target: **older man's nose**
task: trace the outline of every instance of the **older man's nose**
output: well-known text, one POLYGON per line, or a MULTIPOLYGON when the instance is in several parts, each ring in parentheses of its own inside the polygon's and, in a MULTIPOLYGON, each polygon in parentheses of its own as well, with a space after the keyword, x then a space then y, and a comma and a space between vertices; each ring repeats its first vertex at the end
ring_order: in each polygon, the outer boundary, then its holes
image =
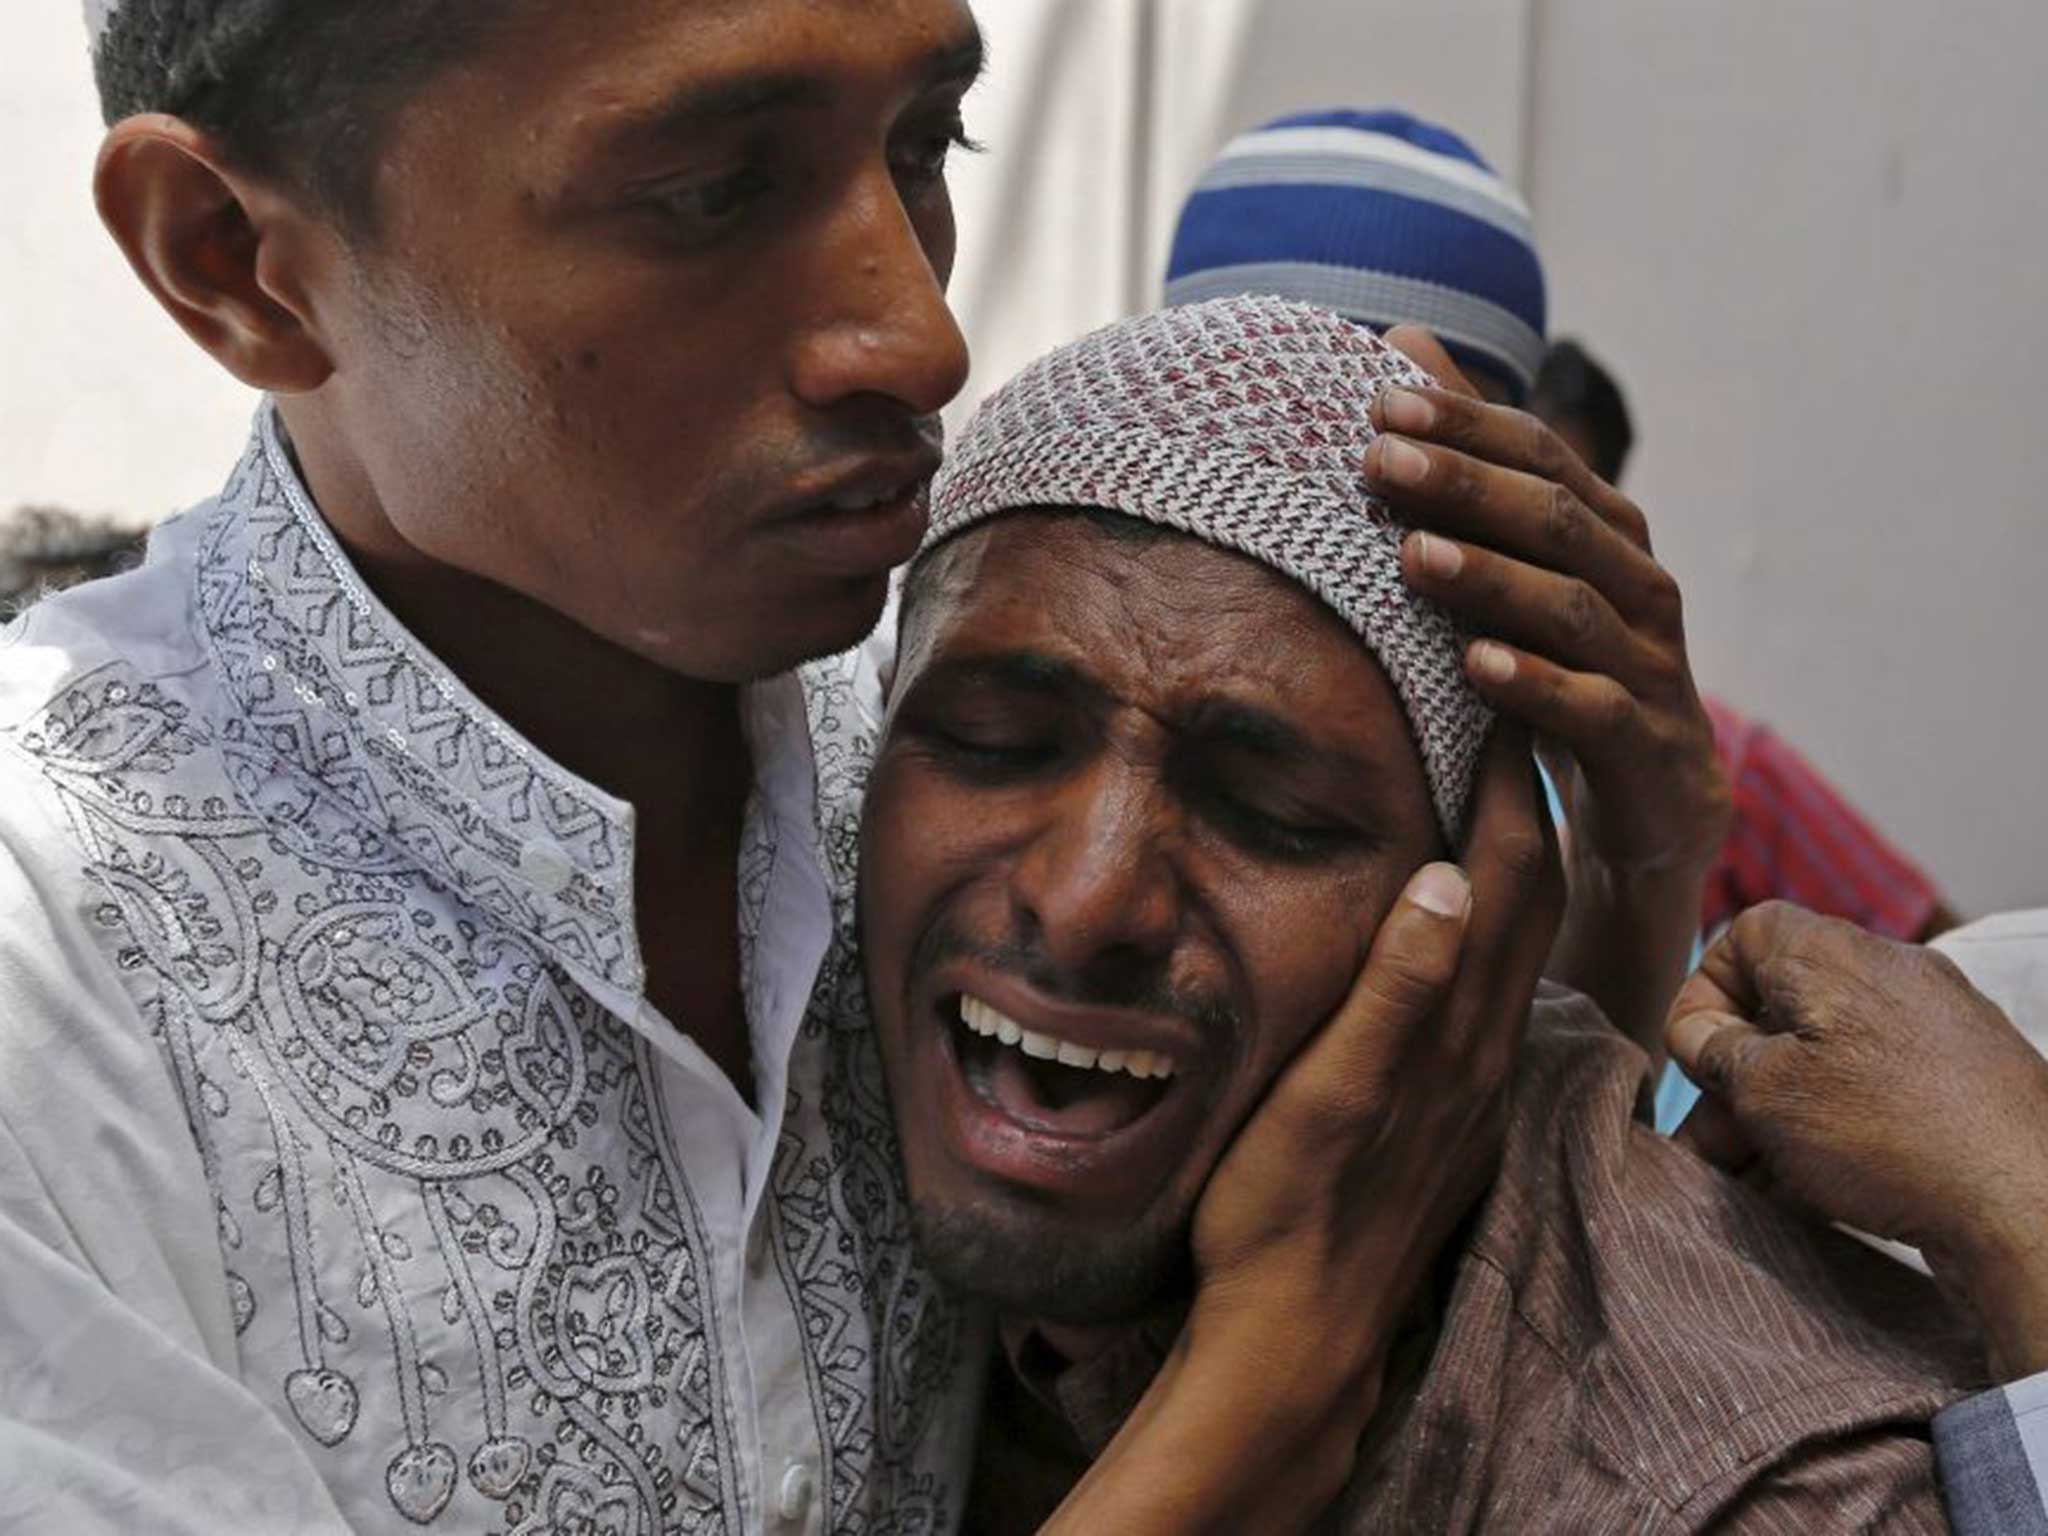
POLYGON ((1171 954, 1182 924, 1180 879, 1166 850, 1161 813, 1144 789, 1110 773, 1071 787, 1058 812, 1016 862, 1012 882, 1016 917, 1031 941, 1066 978, 1081 982, 1110 970, 1149 965, 1171 954))

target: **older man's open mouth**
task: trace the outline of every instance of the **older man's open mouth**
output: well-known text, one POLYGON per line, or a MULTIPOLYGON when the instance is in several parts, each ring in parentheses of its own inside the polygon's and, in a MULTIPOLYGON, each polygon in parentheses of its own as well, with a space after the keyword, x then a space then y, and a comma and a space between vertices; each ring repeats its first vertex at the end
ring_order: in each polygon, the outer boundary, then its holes
POLYGON ((934 1046, 925 1063, 942 1078, 937 1098, 954 1151, 965 1162, 1003 1181, 1083 1198, 1123 1196, 1158 1184, 1171 1175, 1201 1114, 1202 1094, 1187 1091, 1204 1043, 1186 1021, 1115 1009, 1091 1008, 1053 1001, 1006 975, 978 975, 934 998, 934 1046))

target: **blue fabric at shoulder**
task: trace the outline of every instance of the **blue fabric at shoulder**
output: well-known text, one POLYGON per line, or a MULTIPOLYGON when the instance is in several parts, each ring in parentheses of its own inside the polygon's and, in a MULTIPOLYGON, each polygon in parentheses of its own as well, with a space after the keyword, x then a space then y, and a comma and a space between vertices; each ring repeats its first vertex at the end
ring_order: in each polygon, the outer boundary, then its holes
POLYGON ((1701 1097, 1701 1090, 1684 1073, 1674 1061, 1667 1060, 1659 1077, 1654 1104, 1654 1125, 1659 1134, 1669 1136, 1676 1131, 1701 1097))

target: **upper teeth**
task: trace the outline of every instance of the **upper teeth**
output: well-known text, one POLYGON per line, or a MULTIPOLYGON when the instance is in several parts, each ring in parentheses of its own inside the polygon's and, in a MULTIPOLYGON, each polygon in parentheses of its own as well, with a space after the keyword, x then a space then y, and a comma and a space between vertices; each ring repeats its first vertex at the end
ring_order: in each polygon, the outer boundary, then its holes
POLYGON ((1175 1071, 1174 1063, 1163 1054, 1146 1050, 1097 1050, 1047 1034, 1026 1029, 985 1002, 968 994, 961 997, 960 1020, 972 1032, 1021 1049, 1030 1058, 1055 1060, 1062 1065, 1112 1072, 1125 1072, 1139 1079, 1172 1077, 1175 1071))
POLYGON ((844 512, 859 512, 900 498, 905 492, 904 486, 892 486, 880 490, 861 492, 850 492, 832 499, 830 505, 836 510, 844 512))

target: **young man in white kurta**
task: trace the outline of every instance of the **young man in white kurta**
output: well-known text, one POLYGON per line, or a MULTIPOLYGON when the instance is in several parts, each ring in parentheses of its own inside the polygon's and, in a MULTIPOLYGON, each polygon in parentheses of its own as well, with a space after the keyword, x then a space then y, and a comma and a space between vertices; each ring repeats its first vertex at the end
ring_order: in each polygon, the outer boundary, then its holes
POLYGON ((858 766, 875 726, 876 676, 866 659, 819 663, 746 691, 756 775, 740 875, 744 974, 760 1114, 645 997, 633 915, 631 809, 544 759, 428 655, 357 578, 305 492, 268 407, 223 495, 160 528, 144 569, 37 605, 0 640, 0 1494, 0 1526, 74 1531, 554 1531, 941 1531, 954 1522, 980 1355, 970 1330, 913 1259, 847 924, 858 766))

